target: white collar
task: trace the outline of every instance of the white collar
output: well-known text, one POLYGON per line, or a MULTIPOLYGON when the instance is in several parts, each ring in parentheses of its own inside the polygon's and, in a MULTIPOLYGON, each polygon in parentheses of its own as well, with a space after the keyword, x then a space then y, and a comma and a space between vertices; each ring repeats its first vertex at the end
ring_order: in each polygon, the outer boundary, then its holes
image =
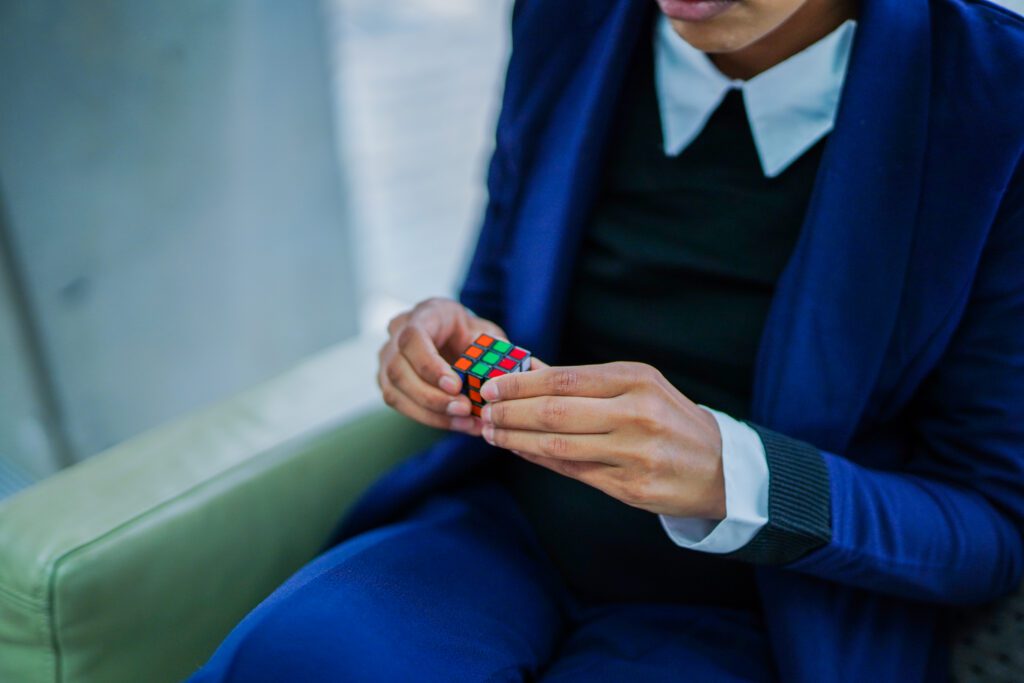
POLYGON ((720 72, 707 55, 687 43, 675 32, 666 16, 660 15, 655 32, 655 79, 662 124, 665 155, 679 155, 700 133, 729 90, 738 89, 742 91, 749 121, 765 177, 776 177, 833 128, 852 47, 856 21, 848 20, 827 36, 802 51, 747 81, 728 78, 720 72))

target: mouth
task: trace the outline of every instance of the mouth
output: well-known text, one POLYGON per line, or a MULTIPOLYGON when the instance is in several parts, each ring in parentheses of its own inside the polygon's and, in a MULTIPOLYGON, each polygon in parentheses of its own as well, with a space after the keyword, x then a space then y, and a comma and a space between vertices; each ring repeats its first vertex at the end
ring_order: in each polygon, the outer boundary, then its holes
POLYGON ((727 11, 737 4, 740 0, 657 0, 663 13, 672 19, 687 22, 700 22, 707 21, 716 17, 727 11))

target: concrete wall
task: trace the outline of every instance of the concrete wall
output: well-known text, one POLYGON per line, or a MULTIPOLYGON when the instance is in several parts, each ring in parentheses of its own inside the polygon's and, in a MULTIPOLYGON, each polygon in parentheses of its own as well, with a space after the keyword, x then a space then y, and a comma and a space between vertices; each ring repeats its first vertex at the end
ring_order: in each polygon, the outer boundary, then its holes
MULTIPOLYGON (((49 418, 36 379, 12 289, 12 280, 0 253, 0 461, 7 461, 13 472, 22 473, 27 479, 41 479, 57 470, 59 464, 55 445, 51 441, 49 418)), ((4 487, 0 485, 0 498, 4 487)))
POLYGON ((1024 14, 1024 0, 995 0, 996 3, 1003 5, 1009 8, 1014 10, 1019 13, 1024 14))
POLYGON ((26 0, 0 3, 0 179, 7 204, 10 237, 41 338, 42 352, 70 446, 79 459, 194 407, 236 391, 284 369, 308 354, 355 333, 358 310, 341 179, 335 151, 323 18, 316 0, 179 0, 155 3, 126 0, 26 0))

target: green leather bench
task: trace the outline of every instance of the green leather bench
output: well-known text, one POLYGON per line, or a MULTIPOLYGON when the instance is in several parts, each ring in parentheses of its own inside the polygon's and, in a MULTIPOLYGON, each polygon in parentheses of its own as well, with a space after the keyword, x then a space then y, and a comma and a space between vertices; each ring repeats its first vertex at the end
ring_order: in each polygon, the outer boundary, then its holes
MULTIPOLYGON (((117 446, 0 503, 0 683, 174 681, 186 677, 200 665, 239 619, 319 550, 338 518, 364 488, 389 468, 439 435, 384 410, 377 401, 373 377, 375 340, 343 345, 318 356, 265 385, 117 446)), ((953 669, 958 681, 1024 681, 1024 612, 1020 595, 991 608, 963 615, 965 627, 955 647, 953 669)))
POLYGON ((0 683, 181 681, 203 662, 236 622, 287 577, 316 554, 344 510, 372 480, 438 435, 378 406, 372 375, 374 343, 355 343, 330 350, 261 387, 136 438, 66 470, 0 503, 0 683))

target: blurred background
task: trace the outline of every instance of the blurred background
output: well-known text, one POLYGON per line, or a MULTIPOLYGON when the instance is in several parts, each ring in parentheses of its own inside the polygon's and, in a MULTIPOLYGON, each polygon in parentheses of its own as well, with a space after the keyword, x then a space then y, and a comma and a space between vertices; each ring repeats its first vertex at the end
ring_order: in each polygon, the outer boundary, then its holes
POLYGON ((484 199, 483 182, 507 55, 510 0, 319 0, 261 1, 5 0, 0 2, 0 498, 142 431, 272 377, 320 350, 381 330, 392 313, 428 295, 452 295, 461 276, 484 199))
MULTIPOLYGON (((379 334, 390 315, 427 295, 452 295, 463 272, 484 199, 483 180, 507 55, 510 0, 289 0, 137 2, 133 0, 0 0, 0 498, 140 432, 265 380, 328 347, 379 334)), ((1004 4, 1024 11, 1024 0, 1002 0, 1004 4)))

